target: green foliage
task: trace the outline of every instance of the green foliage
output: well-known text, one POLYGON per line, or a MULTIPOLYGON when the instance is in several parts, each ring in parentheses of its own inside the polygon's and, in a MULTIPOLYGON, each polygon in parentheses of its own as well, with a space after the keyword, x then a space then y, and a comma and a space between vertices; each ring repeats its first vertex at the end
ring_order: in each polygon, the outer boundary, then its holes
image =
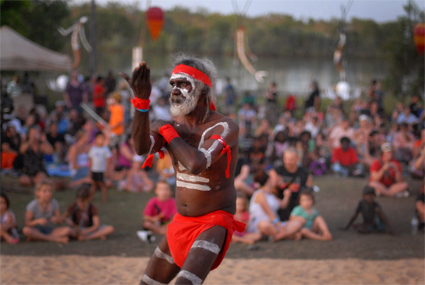
POLYGON ((389 52, 390 68, 390 73, 387 79, 386 84, 393 92, 397 96, 401 97, 406 95, 423 94, 425 82, 424 79, 424 53, 421 57, 416 49, 413 37, 413 30, 415 25, 420 22, 425 22, 425 13, 419 9, 415 2, 410 0, 404 7, 406 14, 398 19, 397 23, 387 25, 386 30, 388 31, 393 30, 387 43, 386 47, 389 52))
POLYGON ((28 31, 29 27, 28 27, 24 17, 23 16, 23 12, 28 11, 31 6, 31 0, 13 1, 9 1, 1 0, 0 5, 0 26, 6 25, 15 30, 22 35, 27 36, 28 31))

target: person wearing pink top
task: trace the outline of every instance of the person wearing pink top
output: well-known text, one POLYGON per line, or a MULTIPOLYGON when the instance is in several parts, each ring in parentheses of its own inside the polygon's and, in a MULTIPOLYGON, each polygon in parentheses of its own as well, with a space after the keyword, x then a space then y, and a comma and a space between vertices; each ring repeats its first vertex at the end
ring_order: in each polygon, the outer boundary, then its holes
POLYGON ((138 236, 143 240, 149 239, 149 235, 154 234, 165 235, 167 230, 168 224, 172 219, 177 212, 176 204, 174 199, 172 197, 172 192, 169 184, 164 181, 160 181, 156 184, 155 191, 156 196, 149 200, 143 212, 143 219, 144 217, 143 228, 148 232, 143 234, 144 231, 138 231, 138 236))

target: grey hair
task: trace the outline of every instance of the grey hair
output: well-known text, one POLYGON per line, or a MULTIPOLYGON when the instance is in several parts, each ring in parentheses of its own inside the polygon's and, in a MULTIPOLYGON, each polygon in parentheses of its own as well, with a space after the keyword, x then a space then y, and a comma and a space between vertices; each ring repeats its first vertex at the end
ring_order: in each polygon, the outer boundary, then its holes
POLYGON ((210 59, 206 58, 199 58, 185 54, 177 54, 172 57, 174 58, 173 63, 173 67, 178 66, 176 65, 182 64, 193 67, 197 69, 207 75, 211 81, 211 88, 199 80, 195 80, 196 88, 200 87, 202 91, 205 90, 208 96, 210 101, 215 102, 216 100, 215 88, 216 84, 217 71, 214 65, 210 59))

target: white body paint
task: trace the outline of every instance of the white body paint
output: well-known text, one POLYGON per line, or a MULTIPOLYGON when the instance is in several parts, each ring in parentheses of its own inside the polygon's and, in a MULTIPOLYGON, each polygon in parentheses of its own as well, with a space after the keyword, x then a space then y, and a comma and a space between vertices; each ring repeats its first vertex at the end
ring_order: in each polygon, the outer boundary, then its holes
POLYGON ((159 258, 167 260, 170 264, 174 264, 174 262, 173 258, 169 255, 161 251, 162 250, 158 247, 157 247, 154 252, 155 255, 159 258))
POLYGON ((172 101, 173 95, 170 96, 170 105, 171 103, 170 111, 173 116, 181 116, 186 115, 193 111, 197 104, 200 96, 201 92, 195 88, 195 79, 188 75, 184 73, 176 73, 171 76, 170 80, 179 79, 184 79, 188 81, 192 86, 192 91, 190 92, 183 88, 177 87, 177 85, 174 86, 173 89, 178 89, 181 93, 185 100, 179 104, 172 101))
POLYGON ((191 189, 202 191, 209 191, 212 189, 209 186, 205 185, 198 184, 185 182, 178 180, 176 182, 176 186, 178 187, 182 187, 186 188, 191 189))
POLYGON ((198 285, 202 284, 202 279, 197 276, 189 271, 183 270, 182 271, 181 270, 177 276, 178 277, 182 277, 192 282, 193 285, 198 285))
POLYGON ((227 122, 220 122, 205 130, 201 137, 201 139, 198 148, 201 152, 203 152, 207 160, 207 167, 208 169, 211 165, 211 153, 216 149, 219 144, 221 144, 220 142, 216 140, 207 151, 200 146, 204 143, 206 134, 217 126, 219 126, 219 125, 223 127, 223 131, 220 136, 224 139, 229 134, 230 130, 230 128, 227 122))
POLYGON ((220 249, 218 245, 211 242, 210 242, 203 240, 197 240, 193 243, 192 248, 202 248, 207 250, 215 254, 218 254, 220 251, 220 249))
POLYGON ((180 173, 178 172, 176 176, 177 179, 180 180, 188 182, 199 182, 208 183, 210 180, 207 178, 202 177, 194 175, 184 174, 186 173, 180 173))
POLYGON ((156 281, 152 279, 145 274, 142 279, 142 281, 146 283, 146 284, 153 285, 167 285, 167 284, 156 281))

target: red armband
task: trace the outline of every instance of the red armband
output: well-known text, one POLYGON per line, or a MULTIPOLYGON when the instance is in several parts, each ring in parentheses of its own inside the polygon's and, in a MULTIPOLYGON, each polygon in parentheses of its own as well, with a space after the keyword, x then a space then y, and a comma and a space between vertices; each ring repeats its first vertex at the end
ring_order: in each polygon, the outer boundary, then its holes
POLYGON ((159 128, 159 132, 167 142, 168 144, 175 138, 180 137, 171 124, 166 124, 159 128))
POLYGON ((150 102, 150 100, 148 99, 142 99, 135 97, 135 98, 131 100, 131 102, 136 109, 141 110, 149 110, 150 102))
POLYGON ((230 169, 231 155, 231 151, 230 146, 226 144, 226 143, 222 137, 218 135, 214 135, 209 139, 214 139, 220 142, 224 147, 220 155, 226 152, 227 154, 228 163, 227 164, 227 168, 225 174, 226 172, 226 178, 229 178, 230 174, 230 169))

